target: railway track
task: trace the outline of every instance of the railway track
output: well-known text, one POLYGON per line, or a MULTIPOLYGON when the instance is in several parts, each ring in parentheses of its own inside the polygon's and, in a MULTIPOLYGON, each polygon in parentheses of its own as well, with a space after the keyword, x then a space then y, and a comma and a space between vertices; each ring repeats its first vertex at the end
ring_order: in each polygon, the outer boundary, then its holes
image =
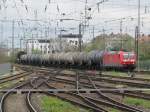
MULTIPOLYGON (((116 101, 113 99, 107 96, 103 93, 102 92, 97 90, 97 94, 101 97, 105 99, 104 100, 110 101, 113 105, 114 104, 118 105, 118 109, 120 106, 120 110, 121 109, 132 112, 143 112, 143 110, 138 109, 127 105, 120 102, 116 101)), ((93 87, 95 89, 99 89, 97 87, 90 77, 87 75, 87 76, 89 80, 89 81, 93 87)))
POLYGON ((1 78, 0 79, 0 84, 11 81, 16 80, 23 77, 30 75, 32 72, 25 72, 27 71, 23 72, 10 76, 8 76, 1 78))
POLYGON ((140 71, 137 70, 133 72, 136 72, 134 73, 146 74, 150 74, 150 70, 138 70, 140 71))
MULTIPOLYGON (((54 69, 52 70, 56 69, 62 69, 63 70, 67 68, 63 68, 63 65, 62 68, 60 67, 41 67, 37 66, 27 65, 15 64, 13 65, 19 68, 27 68, 31 70, 33 70, 35 68, 38 70, 48 71, 49 70, 54 69)), ((133 79, 146 81, 150 81, 150 79, 145 79, 133 77, 128 76, 130 77, 118 76, 113 76, 108 74, 108 75, 104 75, 102 71, 101 73, 100 71, 100 75, 104 76, 102 75, 106 76, 111 77, 113 77, 125 78, 130 79, 132 80, 133 79)), ((150 74, 150 71, 146 71, 142 70, 140 71, 133 71, 133 73, 149 74, 150 74)), ((72 68, 71 70, 76 70, 74 71, 78 70, 79 72, 79 69, 72 68)), ((81 72, 82 70, 84 74, 85 72, 83 71, 90 71, 88 70, 84 70, 80 69, 81 72)))
MULTIPOLYGON (((120 77, 122 78, 118 77, 115 77, 111 76, 113 77, 109 76, 111 77, 103 76, 98 76, 100 77, 95 76, 95 77, 90 75, 89 73, 90 78, 92 78, 92 80, 97 81, 106 82, 116 84, 122 84, 127 85, 133 87, 138 87, 142 88, 140 87, 145 88, 150 88, 150 83, 147 82, 150 82, 150 79, 149 81, 147 80, 146 79, 146 83, 144 79, 136 80, 137 79, 128 78, 120 77)), ((58 75, 71 77, 75 77, 75 75, 69 74, 65 74, 61 73, 63 74, 58 74, 58 75)), ((86 75, 81 75, 80 78, 83 79, 88 79, 84 76, 86 75)))
POLYGON ((28 84, 30 82, 28 81, 26 82, 21 84, 11 89, 7 92, 4 94, 3 95, 0 102, 0 112, 6 112, 6 110, 4 106, 5 105, 5 101, 8 97, 11 93, 12 95, 12 90, 21 88, 22 87, 28 84))
MULTIPOLYGON (((97 75, 92 76, 91 74, 84 72, 85 73, 80 73, 80 78, 85 79, 86 79, 86 75, 85 77, 86 74, 95 81, 103 81, 111 83, 122 84, 129 85, 127 86, 139 87, 150 88, 150 79, 137 78, 125 77, 119 76, 105 75, 101 75, 97 76, 97 75)), ((59 75, 63 76, 74 77, 77 75, 62 73, 58 74, 57 75, 61 76, 59 75)))
MULTIPOLYGON (((137 92, 129 91, 124 92, 126 91, 122 92, 114 91, 108 91, 108 92, 120 95, 133 97, 138 98, 147 99, 145 100, 150 100, 150 94, 138 92, 136 91, 137 92)), ((54 80, 54 77, 53 78, 53 80, 58 81, 58 80, 64 83, 68 83, 73 85, 74 84, 76 83, 74 81, 62 79, 63 80, 56 78, 54 80)), ((103 85, 96 85, 97 87, 102 88, 107 88, 112 89, 115 87, 111 87, 103 85)), ((54 76, 55 76, 56 75, 60 75, 65 76, 63 75, 68 76, 72 76, 72 77, 76 75, 66 74, 62 74, 58 72, 56 72, 54 76)), ((87 85, 89 84, 85 82, 81 82, 81 85, 85 86, 83 87, 91 88, 91 87, 87 85)), ((81 73, 80 76, 80 78, 84 78, 84 80, 86 76, 81 73)), ((97 77, 95 78, 96 77, 91 77, 91 76, 89 77, 93 79, 97 79, 97 77)), ((129 78, 132 80, 133 80, 133 78, 129 78)), ((111 76, 114 77, 116 78, 116 76, 111 76)), ((44 70, 48 70, 46 69, 44 68, 44 70)), ((137 78, 140 79, 141 81, 141 78, 137 78)), ((123 77, 118 77, 121 78, 123 77)), ((53 71, 55 71, 54 69, 53 71)))
MULTIPOLYGON (((66 97, 67 98, 68 98, 68 94, 74 97, 84 100, 84 102, 86 102, 89 106, 87 107, 95 107, 94 110, 97 112, 97 111, 100 112, 109 112, 109 111, 103 108, 100 107, 105 106, 107 106, 111 108, 115 108, 123 111, 138 112, 142 112, 144 111, 134 108, 133 108, 124 104, 119 104, 121 103, 116 104, 114 103, 115 101, 114 102, 106 101, 105 100, 100 98, 98 99, 91 97, 83 95, 82 94, 82 93, 75 94, 71 93, 65 94, 66 95, 65 99, 62 95, 61 97, 61 94, 57 95, 57 93, 55 96, 62 98, 66 100, 66 97), (96 108, 96 111, 95 109, 96 108)), ((81 106, 81 101, 80 103, 78 99, 78 102, 76 102, 72 101, 73 98, 71 97, 70 99, 67 99, 69 102, 71 100, 71 102, 76 103, 79 105, 80 104, 81 106)), ((49 87, 54 88, 56 89, 56 87, 51 86, 50 84, 49 87)), ((106 96, 105 97, 106 99, 106 96)))
POLYGON ((150 82, 150 79, 142 78, 130 77, 118 76, 106 75, 102 74, 101 77, 115 78, 118 79, 124 79, 134 81, 134 80, 141 81, 150 82))
MULTIPOLYGON (((56 70, 58 69, 50 69, 48 70, 44 68, 42 69, 38 69, 37 72, 40 71, 40 73, 45 74, 45 76, 49 76, 51 78, 51 82, 52 80, 58 82, 66 83, 70 84, 75 85, 79 82, 78 89, 80 86, 90 88, 95 88, 93 89, 97 90, 97 95, 103 99, 95 99, 92 97, 87 96, 83 95, 78 91, 78 94, 70 93, 68 94, 74 97, 79 98, 82 102, 83 100, 82 104, 80 101, 80 103, 70 99, 68 99, 66 93, 63 97, 60 93, 58 96, 62 98, 70 101, 74 103, 78 103, 80 105, 87 107, 94 107, 95 111, 106 112, 108 111, 104 108, 102 108, 102 105, 109 106, 109 107, 118 109, 123 111, 124 110, 132 112, 143 112, 143 110, 118 102, 109 97, 104 94, 107 92, 101 91, 100 91, 97 89, 101 87, 111 89, 113 88, 111 87, 100 85, 98 85, 94 82, 99 81, 103 81, 107 82, 116 83, 116 81, 119 83, 121 83, 129 85, 129 83, 134 87, 149 87, 149 84, 145 83, 142 82, 146 81, 145 82, 150 80, 138 78, 127 78, 123 79, 123 77, 119 77, 106 75, 102 75, 99 77, 92 76, 88 74, 84 74, 84 72, 80 74, 80 79, 83 79, 88 81, 86 82, 82 81, 72 80, 60 79, 56 76, 63 76, 70 77, 75 79, 76 74, 67 74, 61 73, 62 69, 56 70), (134 80, 136 79, 136 83, 134 80), (138 86, 136 85, 139 84, 138 86), (90 85, 89 83, 90 81, 90 85), (86 101, 86 105, 85 103, 86 101)), ((145 99, 150 100, 150 95, 145 93, 136 92, 130 91, 124 91, 123 93, 118 91, 107 91, 110 93, 120 95, 129 96, 137 98, 141 98, 145 99)), ((48 93, 51 95, 52 95, 52 93, 48 93)), ((55 96, 57 96, 57 95, 55 93, 55 96)), ((34 69, 33 67, 32 71, 34 69)), ((54 88, 57 89, 57 87, 54 88)), ((79 72, 81 71, 76 71, 79 72)))
MULTIPOLYGON (((111 78, 99 77, 92 77, 94 76, 91 77, 93 81, 101 82, 105 82, 113 84, 118 84, 125 85, 130 87, 141 88, 148 88, 146 89, 150 88, 150 83, 138 81, 133 80, 135 81, 131 80, 122 79, 114 78, 116 79, 111 78)), ((70 78, 74 78, 75 76, 76 75, 72 75, 66 74, 68 75, 63 74, 58 74, 58 76, 63 76, 67 77, 67 75, 69 79, 70 76, 70 78)), ((80 76, 80 78, 85 80, 88 79, 84 76, 80 76)))
MULTIPOLYGON (((41 87, 44 83, 45 80, 44 80, 40 77, 36 78, 32 79, 34 80, 29 80, 24 82, 13 88, 8 91, 4 94, 2 96, 0 104, 0 112, 6 112, 5 103, 6 103, 6 99, 8 99, 8 96, 12 95, 13 93, 14 95, 13 90, 18 90, 19 93, 20 91, 20 89, 24 88, 25 89, 29 88, 29 90, 27 94, 26 92, 26 97, 24 98, 25 102, 26 102, 24 106, 26 105, 27 106, 21 109, 24 111, 22 112, 29 110, 27 111, 33 112, 37 112, 37 111, 34 107, 31 100, 32 91, 31 93, 30 89, 34 88, 32 89, 37 89, 41 87), (26 108, 28 110, 23 110, 24 109, 26 108)), ((20 93, 18 94, 22 95, 20 93)), ((23 98, 22 96, 21 98, 23 98)))
POLYGON ((31 96, 32 92, 31 94, 30 90, 26 96, 26 102, 27 106, 30 111, 31 112, 38 112, 34 107, 31 101, 31 96))
MULTIPOLYGON (((66 100, 74 104, 78 104, 77 105, 91 109, 95 112, 108 112, 108 111, 101 107, 92 102, 85 98, 81 95, 74 94, 68 93, 70 94, 52 94, 48 92, 46 94, 53 96, 56 96, 64 100, 66 100)), ((58 89, 56 87, 50 86, 48 83, 47 85, 48 87, 54 89, 58 89)))
MULTIPOLYGON (((102 82, 106 82, 114 84, 122 84, 127 85, 131 87, 135 87, 138 88, 136 87, 142 88, 140 87, 145 88, 150 88, 150 83, 144 82, 140 80, 139 82, 139 80, 135 80, 131 79, 132 80, 126 79, 120 78, 122 79, 118 78, 114 78, 104 77, 99 76, 99 77, 90 76, 90 75, 89 73, 90 79, 91 77, 93 81, 95 81, 100 82, 98 81, 102 82)), ((70 77, 74 77, 77 75, 68 74, 60 73, 56 75, 61 76, 68 76, 68 79, 70 77)), ((81 75, 80 77, 81 79, 85 79, 86 80, 87 79, 85 75, 81 75)))
MULTIPOLYGON (((44 78, 40 76, 38 77, 37 77, 30 81, 30 84, 33 89, 37 89, 43 86, 41 85, 44 85, 46 81, 47 82, 48 81, 44 78)), ((31 112, 38 112, 32 103, 31 97, 33 93, 30 91, 29 91, 26 96, 26 104, 28 108, 30 111, 31 112)))
MULTIPOLYGON (((132 89, 128 90, 129 89, 125 90, 127 89, 120 89, 120 90, 117 88, 107 86, 103 85, 100 85, 96 84, 97 87, 102 89, 102 92, 105 93, 110 93, 118 95, 131 97, 136 98, 148 100, 150 100, 150 94, 146 93, 139 92, 141 91, 139 90, 133 91, 132 89)), ((56 78, 52 78, 51 80, 58 82, 63 84, 63 83, 71 85, 75 85, 76 84, 75 80, 68 80, 70 79, 66 80, 68 79, 56 78)), ((79 85, 83 87, 90 88, 92 88, 92 86, 87 82, 80 81, 80 84, 79 85)))
MULTIPOLYGON (((87 102, 89 103, 96 108, 99 108, 98 104, 99 106, 99 104, 109 106, 113 108, 114 107, 121 110, 124 110, 132 112, 142 112, 144 111, 136 108, 134 108, 125 104, 123 104, 112 99, 107 96, 106 96, 102 93, 99 91, 97 91, 98 95, 99 95, 104 99, 102 100, 98 100, 90 97, 84 96, 80 93, 78 93, 78 97, 82 98, 83 99, 87 102), (108 101, 103 101, 106 100, 108 101)), ((97 88, 93 82, 91 82, 93 80, 89 79, 91 83, 92 83, 92 85, 96 90, 97 88)), ((76 94, 71 94, 71 93, 69 94, 74 95, 76 94)), ((105 110, 107 112, 104 108, 103 112, 105 110)))
MULTIPOLYGON (((145 88, 150 88, 150 79, 136 78, 126 77, 114 76, 108 75, 92 76, 91 75, 91 74, 88 73, 84 71, 84 73, 81 73, 80 78, 82 78, 86 79, 85 74, 89 74, 88 75, 91 76, 92 79, 92 80, 97 81, 101 81, 111 83, 118 84, 122 84, 127 85, 133 87, 137 87, 142 88, 140 87, 145 88), (85 75, 82 75, 83 74, 85 75)), ((55 75, 60 75, 64 76, 75 77, 76 75, 69 74, 59 73, 55 73, 55 75)), ((46 69, 45 68, 43 72, 50 72, 52 75, 52 71, 46 69)), ((78 70, 74 70, 72 71, 76 71, 78 70)), ((53 70, 54 71, 57 69, 53 70)), ((40 68, 39 70, 41 70, 40 68)), ((38 73, 38 70, 37 71, 38 73)))

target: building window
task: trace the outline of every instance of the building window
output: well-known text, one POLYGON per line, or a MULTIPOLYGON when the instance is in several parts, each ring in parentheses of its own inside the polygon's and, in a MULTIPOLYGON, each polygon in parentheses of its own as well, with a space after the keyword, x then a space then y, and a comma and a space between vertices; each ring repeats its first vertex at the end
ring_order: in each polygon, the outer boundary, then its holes
POLYGON ((52 53, 55 53, 54 49, 53 51, 52 49, 52 53))
POLYGON ((75 42, 72 40, 69 41, 70 43, 71 44, 75 42))
POLYGON ((75 45, 79 44, 77 43, 79 42, 75 41, 75 45))

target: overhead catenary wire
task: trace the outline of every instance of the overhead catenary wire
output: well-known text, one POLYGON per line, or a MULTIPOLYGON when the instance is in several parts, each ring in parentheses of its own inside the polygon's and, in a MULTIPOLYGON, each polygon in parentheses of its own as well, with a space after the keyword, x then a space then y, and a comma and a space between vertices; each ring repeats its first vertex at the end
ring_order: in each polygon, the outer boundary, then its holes
MULTIPOLYGON (((63 16, 59 16, 63 13, 64 13, 63 8, 61 6, 62 2, 66 3, 79 2, 83 4, 84 5, 85 0, 66 0, 60 1, 60 0, 58 1, 46 0, 44 4, 46 5, 43 6, 44 12, 45 10, 45 15, 49 14, 49 10, 51 10, 48 6, 50 5, 54 5, 54 4, 56 5, 56 9, 57 11, 56 16, 57 14, 60 15, 56 17, 56 20, 52 19, 49 21, 57 23, 55 27, 59 26, 60 25, 57 25, 61 23, 58 23, 59 19, 57 18, 61 17, 60 18, 63 16), (48 7, 47 9, 46 6, 48 7), (59 8, 59 12, 58 10, 59 8)), ((125 2, 125 4, 121 4, 119 1, 118 3, 112 0, 109 0, 109 1, 102 5, 102 7, 100 7, 101 12, 98 14, 100 15, 104 13, 103 10, 106 6, 107 9, 108 5, 110 8, 110 6, 114 7, 123 6, 128 8, 129 7, 133 7, 135 10, 135 0, 130 0, 129 2, 125 2)), ((95 19, 98 11, 97 10, 97 2, 101 1, 99 0, 97 0, 93 2, 92 0, 88 0, 87 10, 88 8, 92 8, 90 9, 92 10, 90 15, 91 16, 94 21, 95 19)), ((90 25, 94 25, 93 24, 97 27, 101 24, 102 26, 106 24, 105 23, 106 20, 109 25, 110 23, 110 27, 113 27, 114 24, 118 24, 119 20, 113 21, 110 20, 112 19, 107 19, 107 16, 105 20, 105 18, 100 20, 101 22, 102 23, 97 23, 100 21, 95 22, 95 24, 91 22, 90 21, 90 25)), ((145 19, 149 17, 148 16, 148 10, 149 4, 144 4, 140 6, 144 9, 144 10, 142 18, 143 17, 145 17, 143 20, 142 19, 143 23, 142 25, 143 27, 144 23, 147 23, 148 19, 145 19), (146 18, 145 16, 147 16, 146 18)), ((23 5, 24 3, 23 8, 25 8, 26 12, 30 13, 28 14, 30 15, 32 11, 30 11, 31 10, 34 8, 32 7, 25 3, 27 2, 24 0, 20 0, 23 5), (24 5, 26 4, 26 8, 24 5), (30 8, 30 10, 28 9, 30 8)), ((70 11, 70 15, 69 12, 65 13, 65 17, 70 16, 74 16, 76 13, 76 15, 83 10, 73 10, 75 11, 70 11)), ((137 16, 136 18, 134 13, 133 15, 130 15, 130 17, 125 16, 126 19, 124 20, 126 23, 130 21, 130 19, 134 19, 131 21, 135 22, 137 20, 137 16)), ((111 10, 106 12, 108 12, 108 14, 110 13, 114 14, 121 11, 123 11, 119 9, 121 8, 115 8, 115 10, 111 12, 111 10)), ((43 25, 42 24, 46 25, 46 23, 43 22, 39 24, 43 25)), ((20 12, 22 11, 19 10, 20 15, 22 14, 20 12)), ((17 4, 17 8, 18 6, 20 4, 17 4)), ((61 24, 63 25, 65 25, 65 23, 61 24)), ((19 23, 20 24, 19 26, 23 25, 19 23)), ((116 27, 118 26, 114 27, 114 30, 116 27)), ((126 26, 129 27, 129 26, 130 25, 126 26)), ((21 17, 21 16, 18 16, 20 17, 21 17)), ((8 0, 7 1, 8 3, 8 0)), ((146 28, 146 25, 145 26, 146 28)))

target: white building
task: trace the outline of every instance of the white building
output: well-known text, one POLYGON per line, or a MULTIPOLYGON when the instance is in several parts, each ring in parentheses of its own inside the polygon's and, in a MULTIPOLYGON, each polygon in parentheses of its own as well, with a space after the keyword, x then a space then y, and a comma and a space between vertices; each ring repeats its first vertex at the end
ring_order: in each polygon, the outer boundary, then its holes
MULTIPOLYGON (((78 39, 79 35, 80 34, 66 34, 62 35, 59 35, 59 39, 60 37, 64 40, 66 40, 66 41, 70 46, 77 47, 79 46, 79 37, 78 39)), ((81 41, 81 45, 83 43, 82 39, 81 41)))
POLYGON ((60 42, 60 38, 56 38, 58 39, 28 39, 26 42, 26 50, 28 54, 37 53, 45 54, 57 52, 64 51, 66 52, 69 51, 76 49, 78 49, 79 43, 78 38, 65 38, 61 39, 61 44, 60 42))
POLYGON ((59 42, 57 40, 51 39, 28 39, 26 43, 26 47, 27 53, 31 54, 32 53, 41 53, 46 54, 55 52, 59 52, 60 50, 59 42))
POLYGON ((67 42, 72 46, 78 47, 79 46, 79 42, 78 38, 67 38, 67 42))

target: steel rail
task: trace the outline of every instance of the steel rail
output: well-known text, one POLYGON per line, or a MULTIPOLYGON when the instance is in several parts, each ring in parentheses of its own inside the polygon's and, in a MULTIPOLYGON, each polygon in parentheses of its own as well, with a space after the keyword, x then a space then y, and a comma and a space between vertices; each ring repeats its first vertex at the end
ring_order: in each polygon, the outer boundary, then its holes
MULTIPOLYGON (((146 93, 142 93, 141 91, 149 91, 150 89, 139 89, 141 88, 137 89, 139 88, 133 89, 134 88, 127 89, 129 88, 125 88, 117 89, 119 88, 114 88, 107 86, 97 85, 97 84, 95 85, 101 89, 96 89, 99 91, 106 93, 110 93, 119 95, 132 97, 137 98, 148 100, 150 100, 150 94, 146 93)), ((62 83, 70 84, 71 85, 75 85, 75 81, 70 80, 66 79, 53 78, 50 80, 56 81, 62 83)), ((92 88, 91 84, 90 86, 89 83, 83 82, 82 83, 81 80, 79 85, 84 87, 91 88, 92 88)), ((92 89, 87 89, 87 91, 84 92, 90 93, 95 93, 96 91, 97 90, 93 89, 95 91, 89 91, 92 89)), ((81 90, 83 89, 79 89, 80 93, 81 92, 84 93, 83 91, 80 91, 81 90)))
MULTIPOLYGON (((107 75, 107 77, 104 76, 106 75, 102 75, 102 77, 98 77, 92 76, 89 74, 92 79, 92 80, 97 81, 105 81, 111 83, 117 83, 121 84, 119 83, 124 84, 130 86, 146 88, 150 88, 150 83, 147 83, 149 81, 150 82, 150 80, 149 79, 135 78, 136 79, 132 78, 123 77, 111 76, 107 75), (147 81, 145 82, 135 82, 137 81, 147 81), (109 77, 111 78, 106 78, 109 77), (112 79, 115 78, 117 79, 112 79)), ((57 75, 60 75, 65 76, 63 75, 67 76, 74 77, 75 75, 60 73, 60 71, 57 75)), ((85 75, 83 75, 79 77, 86 79, 85 74, 87 74, 85 72, 84 70, 84 73, 81 73, 85 75)), ((53 74, 51 71, 51 76, 53 74)), ((56 75, 56 73, 54 74, 56 75)), ((38 70, 37 71, 38 73, 38 70)))
MULTIPOLYGON (((102 92, 97 90, 97 94, 101 97, 108 101, 109 101, 121 107, 120 110, 122 108, 123 110, 123 107, 126 111, 135 112, 143 112, 143 110, 138 109, 125 104, 120 102, 116 101, 113 99, 107 96, 103 93, 102 92)), ((93 87, 93 88, 98 89, 96 85, 94 83, 90 77, 89 78, 87 74, 87 76, 90 82, 93 87)))
POLYGON ((11 94, 13 90, 24 86, 28 84, 29 82, 30 81, 26 81, 26 82, 15 87, 11 89, 2 96, 0 103, 0 112, 5 112, 4 104, 7 97, 11 94))
MULTIPOLYGON (((70 93, 66 93, 77 97, 79 97, 86 101, 86 103, 87 103, 92 106, 96 108, 97 107, 98 108, 99 107, 98 104, 109 106, 113 108, 116 107, 116 108, 124 111, 124 110, 132 112, 140 112, 136 110, 137 111, 134 111, 131 109, 125 107, 121 105, 115 104, 111 102, 107 101, 99 100, 94 98, 86 97, 88 96, 83 96, 83 95, 79 93, 77 94, 69 92, 70 93)), ((57 87, 50 86, 48 83, 49 87, 57 89, 55 88, 57 87)))
MULTIPOLYGON (((96 104, 92 102, 80 95, 69 93, 65 94, 67 95, 67 94, 75 97, 82 100, 84 103, 87 103, 85 104, 84 104, 78 101, 73 101, 72 99, 66 98, 61 97, 61 94, 60 96, 56 94, 53 94, 49 92, 46 92, 50 95, 53 95, 65 100, 66 100, 73 103, 84 107, 89 108, 95 111, 96 112, 109 112, 96 104)), ((47 82, 46 84, 49 88, 58 89, 56 87, 50 86, 47 82)))
MULTIPOLYGON (((103 76, 106 77, 118 78, 125 79, 133 80, 146 81, 150 81, 150 79, 140 78, 132 77, 118 76, 114 76, 107 74, 106 75, 102 73, 99 73, 101 74, 97 74, 99 75, 103 77, 103 76)), ((36 66, 32 66, 34 68, 38 70, 49 71, 51 69, 64 69, 62 68, 48 67, 43 67, 43 68, 36 66)), ((31 65, 29 66, 25 65, 27 66, 23 66, 21 65, 16 64, 14 65, 20 68, 23 67, 23 68, 27 67, 25 68, 30 68, 31 66, 31 65)), ((79 70, 84 73, 82 74, 85 74, 85 71, 89 71, 87 70, 73 69, 74 68, 71 69, 73 71, 76 70, 80 71, 79 70)), ((70 70, 70 69, 66 69, 66 70, 70 70)), ((136 72, 136 71, 135 70, 135 72, 136 72)), ((67 75, 67 74, 66 73, 66 75, 67 75)))
POLYGON ((3 78, 0 79, 0 84, 11 81, 17 79, 21 78, 30 74, 32 72, 22 72, 24 73, 20 73, 13 76, 14 75, 3 78))
MULTIPOLYGON (((31 83, 31 80, 29 80, 13 88, 8 91, 2 97, 0 102, 0 112, 5 112, 4 103, 5 103, 6 98, 12 93, 13 93, 14 90, 18 89, 26 85, 30 84, 31 83)), ((30 91, 28 92, 28 94, 26 98, 28 99, 26 100, 27 102, 26 102, 27 104, 31 102, 28 102, 30 100, 29 98, 30 98, 30 95, 31 95, 30 91), (28 101, 27 101, 28 100, 28 101)), ((38 85, 38 86, 41 86, 41 84, 38 85)), ((30 110, 30 107, 29 107, 29 110, 30 110)), ((32 85, 31 86, 33 87, 32 85)), ((35 112, 33 111, 33 112, 35 112)), ((18 91, 19 91, 19 90, 18 91)), ((21 92, 21 91, 20 91, 21 92)), ((30 104, 31 105, 31 104, 30 104)), ((28 106, 28 105, 27 105, 28 106)))
POLYGON ((31 94, 32 94, 30 90, 26 96, 26 104, 28 108, 30 111, 31 112, 38 112, 34 107, 31 102, 31 94))

